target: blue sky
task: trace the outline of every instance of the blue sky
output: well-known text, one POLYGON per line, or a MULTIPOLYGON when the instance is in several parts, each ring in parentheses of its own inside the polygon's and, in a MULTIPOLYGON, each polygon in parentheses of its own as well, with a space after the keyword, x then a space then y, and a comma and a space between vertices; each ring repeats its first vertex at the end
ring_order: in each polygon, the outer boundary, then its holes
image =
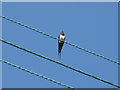
MULTIPOLYGON (((82 3, 84 2, 76 3, 32 3, 7 3, 3 2, 3 16, 10 18, 23 23, 32 27, 40 30, 56 37, 58 37, 59 33, 63 30, 66 36, 66 41, 73 43, 82 47, 98 53, 117 61, 118 59, 118 53, 117 55, 118 49, 118 26, 117 21, 118 19, 117 2, 107 3, 82 3)), ((57 51, 57 41, 41 34, 40 34, 11 22, 3 19, 3 39, 20 46, 26 48, 35 52, 51 58, 59 61, 63 63, 91 74, 116 84, 118 84, 118 67, 116 64, 90 54, 81 50, 75 48, 66 44, 65 43, 62 52, 62 56, 61 60, 58 60, 57 51)), ((10 62, 38 73, 46 76, 53 79, 76 88, 113 88, 113 86, 107 84, 89 77, 66 68, 46 60, 25 52, 3 43, 3 59, 10 62)), ((35 76, 13 67, 3 64, 3 88, 64 88, 64 87, 51 82, 41 78, 35 76)))

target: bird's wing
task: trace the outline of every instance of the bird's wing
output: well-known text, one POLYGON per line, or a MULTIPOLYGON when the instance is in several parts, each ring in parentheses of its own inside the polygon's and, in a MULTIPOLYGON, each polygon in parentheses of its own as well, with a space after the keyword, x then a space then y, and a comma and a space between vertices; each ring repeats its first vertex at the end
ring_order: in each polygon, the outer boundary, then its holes
POLYGON ((62 48, 64 43, 64 41, 58 41, 58 53, 61 53, 62 48))

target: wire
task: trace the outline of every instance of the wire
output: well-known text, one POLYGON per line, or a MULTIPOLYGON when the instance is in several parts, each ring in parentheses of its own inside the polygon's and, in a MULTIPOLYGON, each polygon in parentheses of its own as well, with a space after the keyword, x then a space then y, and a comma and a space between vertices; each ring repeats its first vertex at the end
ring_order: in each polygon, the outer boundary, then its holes
POLYGON ((49 57, 44 56, 37 53, 31 51, 27 49, 25 49, 21 47, 16 45, 4 40, 0 40, 1 41, 12 46, 27 52, 37 56, 41 57, 45 59, 53 62, 68 68, 75 71, 83 74, 98 80, 111 85, 116 87, 120 88, 120 86, 112 83, 103 79, 100 78, 87 73, 81 70, 76 69, 70 66, 66 65, 62 63, 49 58, 49 57))
MULTIPOLYGON (((120 65, 120 62, 115 61, 102 55, 96 53, 81 47, 74 44, 69 43, 71 42, 64 41, 64 43, 65 43, 72 46, 82 50, 86 52, 90 53, 94 55, 102 58, 117 64, 120 65)), ((47 34, 44 32, 40 31, 37 29, 31 27, 27 25, 25 25, 22 23, 8 18, 4 16, 0 16, 1 17, 5 19, 15 23, 19 25, 23 26, 34 31, 42 34, 50 37, 57 40, 59 39, 51 35, 47 34)))
POLYGON ((39 77, 41 77, 45 79, 53 82, 58 84, 62 86, 64 86, 68 88, 72 88, 75 89, 73 87, 66 85, 60 82, 54 80, 42 75, 38 74, 34 72, 21 67, 11 63, 4 60, 0 59, 0 61, 4 63, 12 66, 27 72, 31 74, 35 75, 39 77))

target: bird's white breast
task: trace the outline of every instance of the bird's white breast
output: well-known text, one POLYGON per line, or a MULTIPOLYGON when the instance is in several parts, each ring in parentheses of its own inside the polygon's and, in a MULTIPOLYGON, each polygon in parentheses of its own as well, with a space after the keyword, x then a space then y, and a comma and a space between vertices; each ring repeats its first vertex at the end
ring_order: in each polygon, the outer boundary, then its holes
POLYGON ((61 35, 60 36, 60 40, 65 40, 65 36, 61 35))

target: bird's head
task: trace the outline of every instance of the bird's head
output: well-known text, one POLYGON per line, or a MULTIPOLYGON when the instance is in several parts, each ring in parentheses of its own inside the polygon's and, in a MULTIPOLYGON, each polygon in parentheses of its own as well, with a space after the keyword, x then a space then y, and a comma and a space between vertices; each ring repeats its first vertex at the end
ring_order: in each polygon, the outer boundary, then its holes
POLYGON ((61 35, 65 36, 64 35, 64 32, 62 30, 61 35))

